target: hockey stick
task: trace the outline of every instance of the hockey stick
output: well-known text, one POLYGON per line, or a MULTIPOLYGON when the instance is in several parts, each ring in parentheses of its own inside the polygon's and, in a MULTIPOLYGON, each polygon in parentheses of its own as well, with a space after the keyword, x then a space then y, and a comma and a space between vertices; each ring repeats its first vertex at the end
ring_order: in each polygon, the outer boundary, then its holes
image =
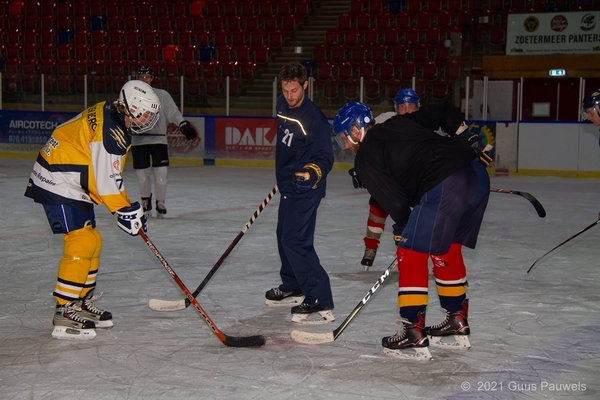
POLYGON ((349 315, 345 319, 340 326, 331 332, 315 333, 297 330, 292 330, 291 337, 296 342, 307 344, 316 344, 329 343, 335 341, 361 310, 372 297, 377 289, 379 288, 390 274, 393 269, 397 267, 398 262, 396 258, 386 270, 349 315))
POLYGON ((499 193, 512 194, 520 196, 528 200, 532 204, 540 218, 544 218, 546 215, 546 211, 542 205, 534 196, 529 193, 520 191, 504 189, 495 189, 491 188, 490 191, 495 193, 499 193))
POLYGON ((527 273, 529 273, 539 261, 553 251, 585 232, 600 223, 600 219, 598 219, 598 220, 591 224, 586 227, 572 236, 555 247, 549 251, 547 252, 536 260, 527 271, 527 273))
POLYGON ((237 337, 229 336, 220 331, 206 312, 192 295, 184 284, 147 236, 143 230, 139 230, 139 235, 144 241, 156 257, 171 276, 190 301, 194 306, 199 314, 223 344, 232 347, 259 347, 264 345, 266 341, 264 337, 260 335, 241 337, 237 337))
MULTIPOLYGON (((277 184, 270 192, 239 233, 209 272, 204 279, 192 294, 193 297, 196 298, 219 268, 231 252, 265 207, 278 191, 277 184)), ((177 301, 173 301, 156 299, 151 299, 149 302, 149 308, 155 311, 175 311, 182 310, 188 307, 191 303, 189 299, 185 298, 177 301)))

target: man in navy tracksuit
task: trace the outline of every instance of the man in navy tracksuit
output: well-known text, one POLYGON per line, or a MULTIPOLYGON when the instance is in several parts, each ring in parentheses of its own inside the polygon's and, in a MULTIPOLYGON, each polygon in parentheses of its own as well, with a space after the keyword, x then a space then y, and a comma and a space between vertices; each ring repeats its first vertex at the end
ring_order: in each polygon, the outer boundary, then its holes
POLYGON ((282 281, 281 285, 266 292, 266 304, 271 305, 287 305, 300 303, 302 294, 304 298, 301 304, 292 307, 292 321, 300 323, 325 323, 335 320, 331 311, 334 306, 328 274, 322 266, 314 248, 314 237, 317 209, 326 191, 326 177, 332 167, 334 161, 330 126, 325 115, 305 94, 308 83, 306 70, 299 62, 293 62, 283 66, 279 76, 283 94, 279 96, 276 107, 278 123, 276 150, 276 178, 281 197, 278 215, 277 234, 278 248, 282 264, 280 274, 282 281), (314 312, 319 314, 316 320, 307 318, 314 312))

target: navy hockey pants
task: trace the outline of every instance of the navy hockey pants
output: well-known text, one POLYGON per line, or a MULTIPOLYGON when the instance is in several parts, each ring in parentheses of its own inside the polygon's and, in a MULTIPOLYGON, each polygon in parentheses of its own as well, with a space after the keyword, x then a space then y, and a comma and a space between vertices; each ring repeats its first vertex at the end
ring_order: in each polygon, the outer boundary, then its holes
POLYGON ((303 196, 299 197, 282 195, 278 211, 277 236, 279 253, 282 263, 280 273, 282 281, 280 289, 286 292, 294 291, 300 288, 304 294, 306 303, 312 303, 317 299, 325 308, 334 308, 329 278, 327 273, 322 266, 314 247, 314 238, 317 210, 321 200, 321 196, 303 196))

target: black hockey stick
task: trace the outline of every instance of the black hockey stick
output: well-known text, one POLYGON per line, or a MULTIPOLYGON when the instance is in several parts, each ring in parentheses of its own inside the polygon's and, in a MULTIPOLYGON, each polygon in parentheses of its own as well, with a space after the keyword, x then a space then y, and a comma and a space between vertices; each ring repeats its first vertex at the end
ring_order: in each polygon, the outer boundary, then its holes
POLYGON ((501 193, 517 195, 522 197, 528 200, 532 204, 540 218, 544 218, 546 215, 546 211, 542 205, 534 196, 529 193, 520 191, 504 189, 495 189, 493 188, 489 191, 496 193, 501 193))
MULTIPOLYGON (((216 263, 212 268, 204 279, 192 294, 193 297, 196 298, 219 268, 231 252, 265 207, 278 191, 277 184, 270 192, 252 216, 216 263)), ((185 298, 180 300, 174 301, 155 299, 151 299, 149 302, 149 306, 152 310, 159 311, 173 311, 182 310, 188 307, 191 303, 189 299, 185 298)))
POLYGON ((264 337, 260 335, 237 337, 229 336, 220 331, 206 312, 192 295, 188 289, 167 262, 147 236, 141 229, 138 233, 156 257, 171 276, 189 300, 194 306, 199 314, 223 344, 232 347, 259 347, 264 345, 266 341, 264 337))
POLYGON ((291 337, 296 342, 307 344, 319 344, 332 342, 336 340, 366 304, 371 299, 375 292, 397 266, 398 262, 396 258, 386 270, 349 315, 345 319, 340 326, 331 332, 315 333, 297 330, 292 330, 291 337))
POLYGON ((600 219, 598 219, 598 220, 591 224, 586 227, 569 238, 547 252, 536 260, 530 267, 527 271, 527 273, 529 273, 539 261, 550 253, 583 233, 600 223, 600 219))

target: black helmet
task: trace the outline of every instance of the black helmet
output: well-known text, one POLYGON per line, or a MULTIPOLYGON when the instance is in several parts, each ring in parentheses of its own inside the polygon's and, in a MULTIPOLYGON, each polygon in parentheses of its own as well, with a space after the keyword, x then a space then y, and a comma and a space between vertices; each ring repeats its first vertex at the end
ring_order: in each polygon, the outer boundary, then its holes
POLYGON ((152 69, 147 66, 140 66, 137 71, 137 75, 138 77, 141 75, 146 74, 151 76, 152 77, 153 77, 153 73, 152 69))

